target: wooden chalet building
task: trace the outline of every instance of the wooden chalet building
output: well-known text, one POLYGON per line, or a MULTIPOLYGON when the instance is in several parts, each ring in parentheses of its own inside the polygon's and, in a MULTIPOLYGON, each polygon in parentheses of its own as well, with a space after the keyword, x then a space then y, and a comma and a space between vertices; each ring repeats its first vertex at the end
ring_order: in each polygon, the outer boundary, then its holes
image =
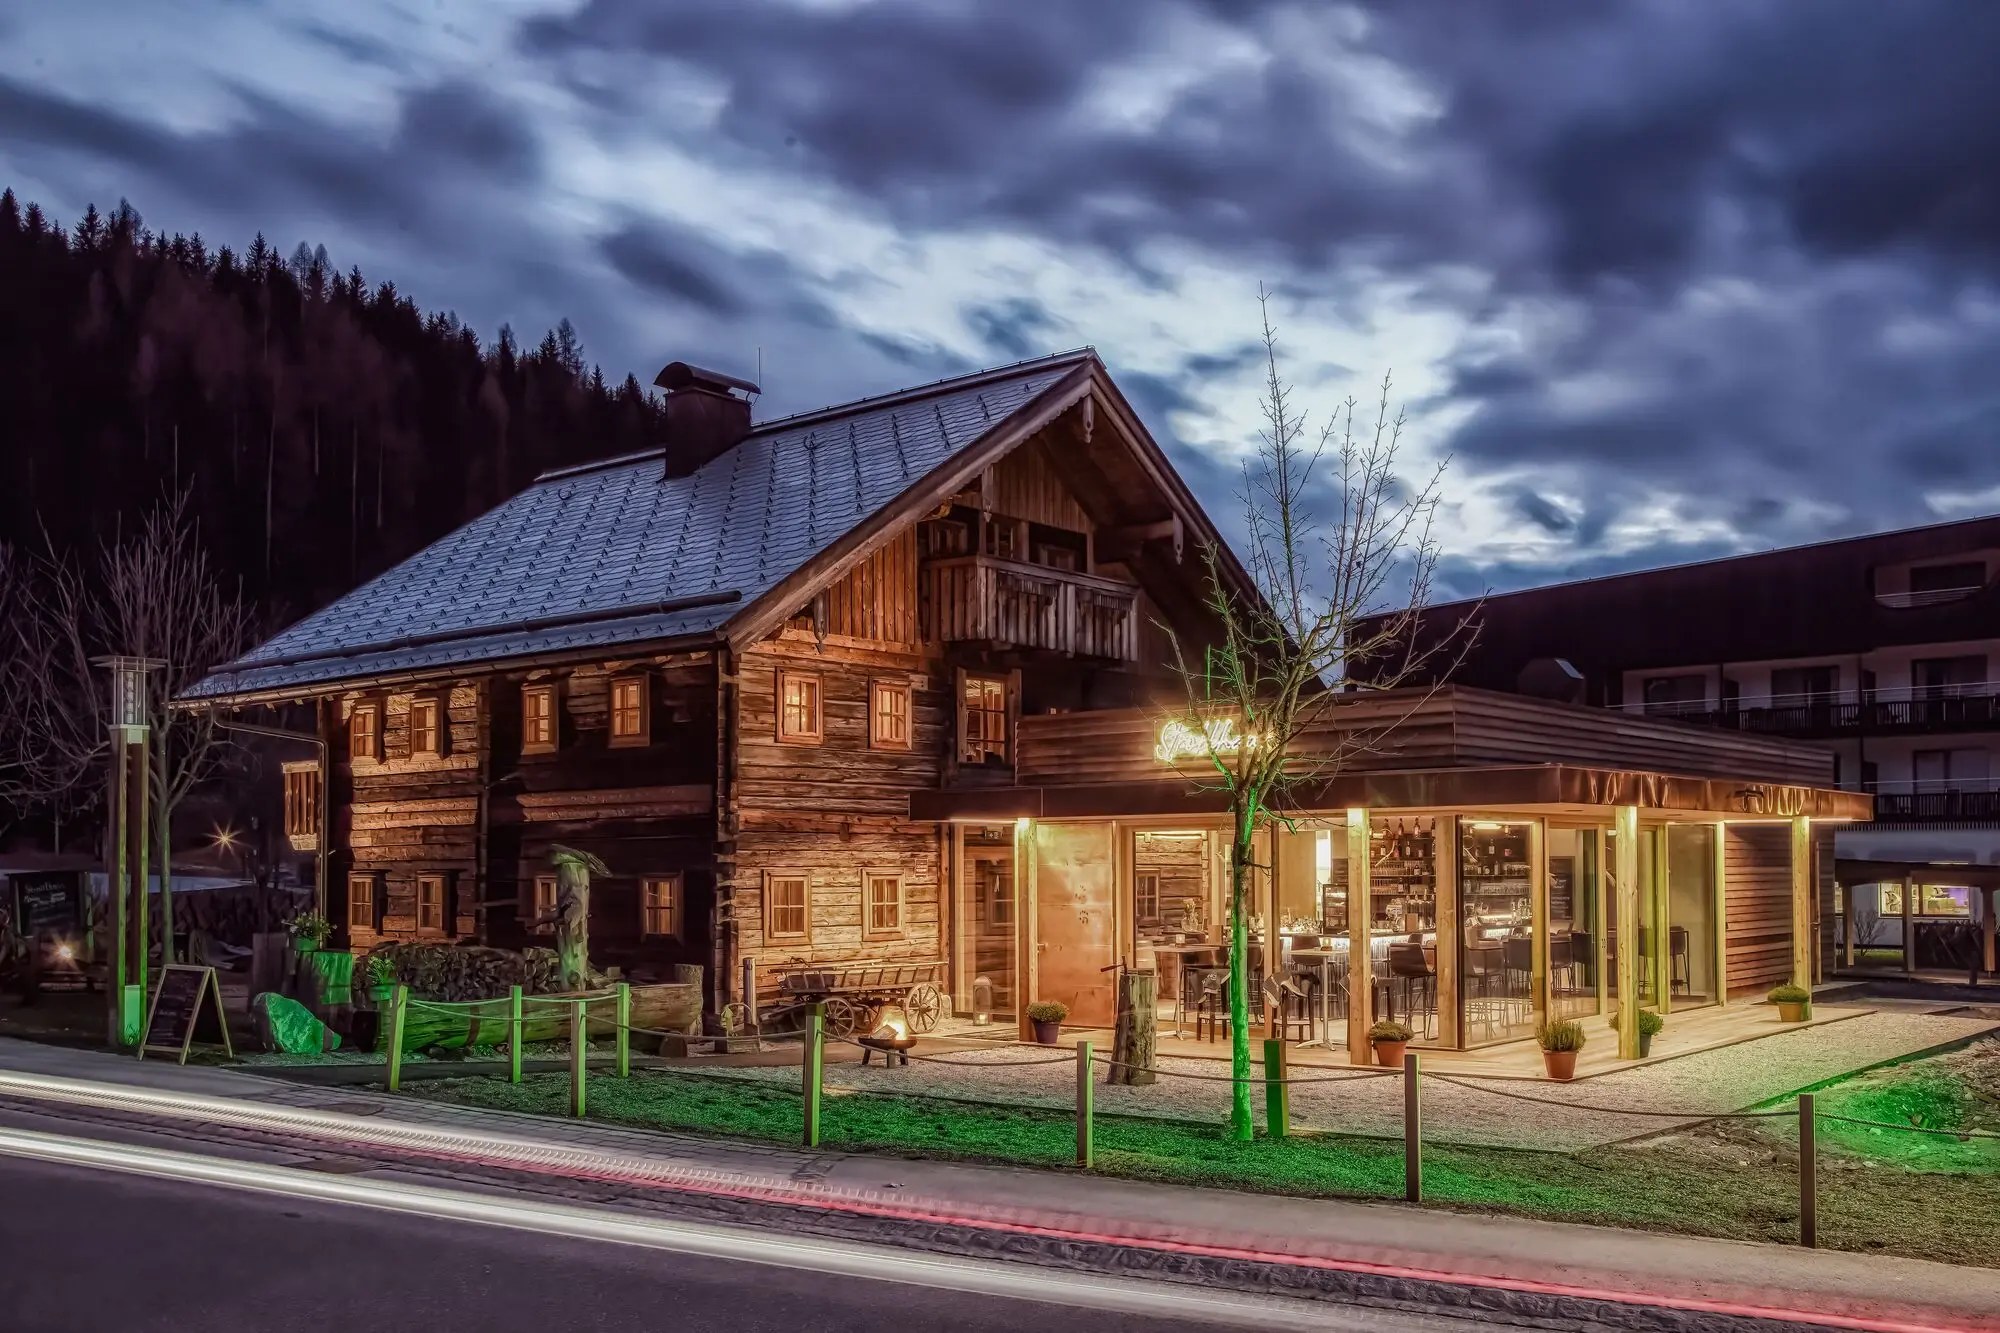
POLYGON ((592 961, 643 979, 684 961, 707 966, 713 1002, 726 1000, 742 959, 755 958, 766 984, 788 965, 946 958, 953 825, 911 817, 911 793, 1012 786, 1021 716, 1146 704, 1172 682, 1160 623, 1205 640, 1200 564, 1186 548, 1218 536, 1093 352, 1086 349, 753 426, 748 383, 676 362, 661 371, 669 430, 663 450, 550 472, 523 493, 215 673, 188 696, 196 706, 311 708, 320 756, 285 766, 287 830, 294 851, 315 853, 339 942, 358 950, 388 939, 531 944, 554 899, 553 845, 593 851, 612 871, 592 884, 592 961))

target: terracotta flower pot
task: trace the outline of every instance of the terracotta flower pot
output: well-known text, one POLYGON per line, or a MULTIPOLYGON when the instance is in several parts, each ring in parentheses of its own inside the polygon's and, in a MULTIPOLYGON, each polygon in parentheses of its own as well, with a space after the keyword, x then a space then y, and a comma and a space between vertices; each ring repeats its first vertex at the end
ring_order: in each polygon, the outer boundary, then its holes
POLYGON ((1034 1028, 1036 1043, 1053 1046, 1059 1044, 1061 1024, 1060 1020, 1032 1020, 1034 1028))
POLYGON ((1403 1065, 1407 1046, 1407 1041, 1397 1041, 1379 1040, 1372 1043, 1377 1064, 1386 1067, 1395 1067, 1399 1068, 1403 1065))
POLYGON ((1578 1052, 1574 1051, 1557 1051, 1543 1050, 1545 1072, 1550 1079, 1560 1081, 1570 1081, 1574 1076, 1578 1052))
POLYGON ((1807 1017, 1808 1004, 1804 1002, 1781 1002, 1778 1006, 1782 1022, 1795 1023, 1804 1022, 1807 1017))

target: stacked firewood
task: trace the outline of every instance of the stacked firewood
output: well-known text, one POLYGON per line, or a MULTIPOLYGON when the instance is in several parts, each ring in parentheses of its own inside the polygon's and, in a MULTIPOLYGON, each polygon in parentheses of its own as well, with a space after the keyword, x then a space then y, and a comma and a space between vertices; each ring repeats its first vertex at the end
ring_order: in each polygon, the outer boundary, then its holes
POLYGON ((526 994, 550 994, 561 990, 561 974, 557 953, 547 948, 530 948, 519 952, 486 947, 391 941, 377 946, 357 969, 357 978, 369 976, 374 958, 387 958, 395 982, 407 985, 416 996, 447 1001, 462 1001, 505 998, 512 986, 520 985, 526 994))

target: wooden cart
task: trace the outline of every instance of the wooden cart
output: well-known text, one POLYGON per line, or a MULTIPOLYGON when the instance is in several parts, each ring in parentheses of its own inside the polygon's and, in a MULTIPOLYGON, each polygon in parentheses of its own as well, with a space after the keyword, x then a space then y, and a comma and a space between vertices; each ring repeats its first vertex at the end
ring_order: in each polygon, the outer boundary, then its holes
POLYGON ((779 992, 783 1002, 770 1018, 823 1001, 827 1033, 845 1038, 873 1029, 880 1006, 900 1003, 915 1034, 933 1032, 945 1008, 939 984, 942 962, 918 963, 874 964, 786 971, 779 976, 779 992))

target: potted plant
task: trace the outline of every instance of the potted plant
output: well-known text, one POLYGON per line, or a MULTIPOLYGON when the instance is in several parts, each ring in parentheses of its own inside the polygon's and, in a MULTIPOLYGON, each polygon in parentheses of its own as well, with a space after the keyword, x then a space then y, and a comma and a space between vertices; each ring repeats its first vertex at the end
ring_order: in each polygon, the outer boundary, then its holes
MULTIPOLYGON (((1663 1030, 1665 1023, 1664 1017, 1655 1011, 1643 1009, 1637 1014, 1638 1050, 1640 1058, 1648 1058, 1653 1037, 1663 1030)), ((1615 1033, 1619 1027, 1619 1015, 1614 1009, 1609 1018, 1609 1025, 1615 1033)))
POLYGON ((1039 1044, 1054 1045, 1058 1043, 1061 1025, 1069 1013, 1068 1005, 1058 1001, 1038 1001, 1028 1004, 1026 1013, 1034 1027, 1036 1040, 1039 1044))
POLYGON ((1377 1064, 1386 1067, 1400 1067, 1403 1063, 1407 1045, 1413 1035, 1412 1029, 1406 1025, 1392 1020, 1379 1020, 1373 1024, 1369 1031, 1369 1040, 1373 1048, 1377 1064))
POLYGON ((1585 1044, 1586 1036, 1582 1025, 1569 1019, 1544 1024, 1538 1029, 1537 1038, 1544 1055, 1545 1071, 1550 1079, 1561 1081, 1573 1079, 1577 1055, 1585 1044))
POLYGON ((379 952, 369 956, 366 970, 369 997, 377 1008, 386 1007, 391 999, 396 978, 394 966, 389 957, 379 952))
POLYGON ((1781 1020, 1788 1023, 1796 1023, 1806 1021, 1810 1015, 1811 993, 1808 989, 1787 983, 1776 986, 1768 993, 1768 1001, 1779 1008, 1781 1020))
POLYGON ((298 954, 310 954, 318 951, 333 932, 332 924, 322 915, 314 911, 305 911, 293 917, 287 927, 298 954))

